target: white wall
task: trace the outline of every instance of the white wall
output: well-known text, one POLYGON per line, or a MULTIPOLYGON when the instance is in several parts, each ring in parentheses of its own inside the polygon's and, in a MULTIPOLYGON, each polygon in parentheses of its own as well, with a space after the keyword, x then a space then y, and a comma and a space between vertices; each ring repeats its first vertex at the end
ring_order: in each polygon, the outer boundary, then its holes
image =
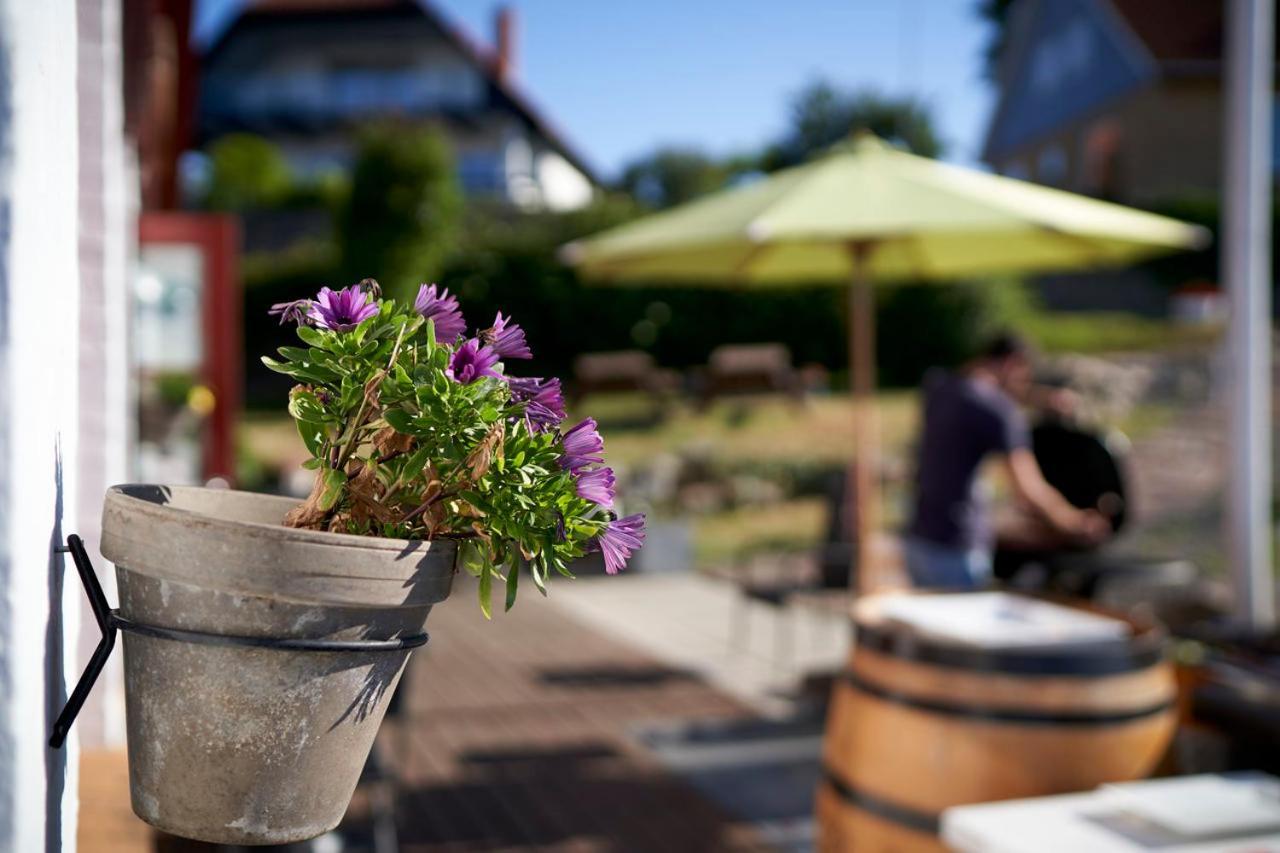
POLYGON ((548 147, 533 145, 524 129, 509 128, 504 135, 503 150, 508 199, 517 207, 527 210, 565 211, 578 209, 590 203, 594 194, 594 189, 588 178, 560 154, 548 147))
POLYGON ((541 188, 544 206, 551 211, 567 211, 581 208, 591 203, 594 193, 594 189, 589 179, 566 159, 554 150, 544 149, 536 155, 536 170, 538 182, 541 188))
POLYGON ((74 0, 0 0, 0 851, 74 850, 76 783, 73 743, 59 753, 46 747, 49 728, 65 694, 64 678, 74 676, 75 625, 80 596, 74 579, 62 585, 63 559, 52 554, 52 545, 74 526, 77 443, 78 281, 77 232, 78 198, 76 7, 74 0))
MULTIPOLYGON (((79 409, 79 452, 77 460, 76 528, 91 555, 99 554, 101 506, 106 487, 127 480, 132 413, 127 327, 130 313, 126 266, 134 231, 129 225, 136 216, 129 203, 132 197, 124 132, 122 85, 122 12, 119 0, 77 0, 78 55, 79 229, 80 294, 78 399, 79 409)), ((75 723, 82 743, 87 747, 124 744, 124 703, 121 655, 114 656, 75 723)), ((77 659, 82 668, 99 640, 97 629, 81 630, 77 659)), ((109 600, 115 602, 115 576, 108 563, 97 560, 98 574, 109 600)), ((94 617, 86 599, 81 601, 81 624, 92 626, 94 617)))

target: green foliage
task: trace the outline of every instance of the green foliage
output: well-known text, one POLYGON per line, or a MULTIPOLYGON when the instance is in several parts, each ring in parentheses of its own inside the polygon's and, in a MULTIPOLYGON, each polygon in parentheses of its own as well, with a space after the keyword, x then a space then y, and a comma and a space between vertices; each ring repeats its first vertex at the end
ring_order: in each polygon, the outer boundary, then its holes
POLYGON ((609 287, 585 283, 558 259, 555 252, 560 245, 627 220, 636 214, 636 207, 622 199, 609 198, 588 209, 570 214, 527 216, 514 220, 478 217, 467 225, 470 238, 450 260, 442 276, 484 317, 500 308, 514 312, 537 345, 535 365, 541 373, 564 373, 581 352, 646 349, 662 367, 683 368, 704 364, 711 350, 724 343, 783 341, 790 347, 797 363, 816 362, 837 368, 845 363, 847 350, 844 335, 844 289, 839 287, 817 286, 792 289, 744 290, 709 287, 609 287))
POLYGON ((638 200, 652 207, 662 208, 682 203, 724 186, 731 174, 729 165, 695 149, 671 147, 659 149, 653 153, 631 163, 624 170, 621 182, 622 188, 638 200))
POLYGON ((761 158, 761 167, 768 171, 797 164, 863 129, 923 156, 936 157, 942 153, 942 144, 926 106, 914 98, 903 98, 885 95, 869 89, 851 92, 839 90, 829 83, 819 80, 801 91, 793 102, 791 129, 781 141, 767 149, 761 158))
POLYGON ((923 156, 938 157, 943 148, 927 106, 915 99, 884 95, 873 90, 843 91, 824 81, 816 81, 797 94, 792 103, 790 127, 783 137, 759 151, 718 159, 696 149, 684 147, 662 147, 626 166, 619 187, 647 206, 661 208, 679 204, 724 187, 736 177, 759 171, 772 171, 800 163, 863 129, 923 156))
POLYGON ((907 387, 917 385, 927 369, 934 366, 955 367, 974 356, 986 338, 1001 327, 1015 322, 1024 312, 1021 286, 1015 282, 996 283, 916 284, 883 288, 879 293, 877 309, 877 356, 881 382, 892 387, 907 387))
POLYGON ((405 296, 420 282, 433 280, 452 247, 462 207, 462 198, 448 144, 437 130, 388 123, 365 130, 352 173, 350 192, 337 217, 336 228, 344 280, 357 280, 368 269, 383 270, 384 284, 392 294, 405 296))
POLYGON ((347 177, 338 171, 330 171, 304 178, 294 174, 279 147, 266 139, 252 134, 242 133, 224 136, 212 143, 207 151, 210 167, 208 184, 204 191, 203 204, 208 209, 241 213, 250 211, 292 208, 322 208, 334 210, 348 193, 347 177))
POLYGON ((931 366, 955 367, 965 362, 994 332, 1009 328, 1025 336, 1039 350, 1051 353, 1104 353, 1202 345, 1216 339, 1220 332, 1213 327, 1180 325, 1171 321, 1122 312, 1051 312, 1044 310, 1027 285, 1015 278, 983 282, 907 285, 880 290, 877 311, 877 346, 881 384, 888 387, 913 387, 931 366))
MULTIPOLYGON (((611 514, 577 494, 577 473, 562 467, 563 445, 558 428, 541 428, 526 417, 526 405, 501 375, 462 380, 451 368, 463 341, 437 342, 433 322, 393 299, 378 299, 378 313, 343 331, 300 324, 296 332, 304 345, 279 347, 279 358, 262 357, 263 365, 296 381, 287 406, 310 457, 304 466, 317 472, 312 495, 285 520, 289 526, 406 539, 460 538, 465 546, 462 565, 481 579, 481 608, 489 615, 488 597, 494 577, 508 585, 507 607, 514 603, 520 567, 526 565, 540 591, 552 571, 571 576, 568 568, 609 525, 611 514)), ((375 288, 359 291, 360 305, 372 301, 375 288)))
POLYGON ((988 22, 992 29, 984 47, 984 74, 990 81, 995 79, 1000 61, 1007 43, 1009 16, 1015 0, 978 0, 976 7, 977 15, 988 22))
POLYGON ((1185 324, 1123 312, 1081 312, 1077 313, 1037 311, 1026 315, 1017 327, 1042 351, 1062 353, 1108 353, 1202 346, 1216 341, 1221 336, 1221 329, 1213 325, 1185 324))
POLYGON ((249 134, 231 134, 213 142, 208 151, 211 167, 210 183, 205 202, 210 209, 226 211, 241 211, 280 204, 290 193, 294 182, 285 158, 277 146, 260 137, 249 134))

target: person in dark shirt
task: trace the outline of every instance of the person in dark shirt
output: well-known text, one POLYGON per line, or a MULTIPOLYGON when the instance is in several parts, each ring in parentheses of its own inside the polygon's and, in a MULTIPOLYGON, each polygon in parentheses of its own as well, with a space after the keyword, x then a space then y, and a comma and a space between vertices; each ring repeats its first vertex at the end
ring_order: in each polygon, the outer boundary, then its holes
POLYGON ((923 393, 923 425, 919 451, 914 508, 904 544, 907 569, 916 586, 962 589, 983 586, 991 573, 993 535, 977 475, 984 460, 993 455, 1001 457, 1015 494, 1054 528, 1081 542, 1099 541, 1111 529, 1103 516, 1094 510, 1078 510, 1044 479, 1031 449, 1028 425, 1014 399, 1029 391, 1031 375, 1029 349, 1020 338, 1004 333, 993 340, 977 358, 956 373, 933 369, 925 378, 923 393))

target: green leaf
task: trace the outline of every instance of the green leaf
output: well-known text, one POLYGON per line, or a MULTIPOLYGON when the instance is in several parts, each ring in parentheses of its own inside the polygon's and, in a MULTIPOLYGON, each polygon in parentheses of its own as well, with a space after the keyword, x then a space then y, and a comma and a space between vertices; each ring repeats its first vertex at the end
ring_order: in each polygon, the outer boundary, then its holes
POLYGON ((278 347, 278 353, 287 360, 295 362, 310 362, 314 357, 314 350, 287 346, 278 347))
MULTIPOLYGON (((363 343, 367 334, 372 326, 379 322, 379 316, 375 315, 363 321, 353 330, 348 334, 357 346, 363 343)), ((370 352, 373 352, 371 347, 370 352)))
POLYGON ((290 396, 288 407, 289 414, 297 420, 311 421, 317 423, 325 423, 330 418, 316 396, 312 393, 296 389, 290 396))
POLYGON ((289 363, 281 363, 267 356, 261 356, 261 362, 268 368, 276 372, 292 376, 296 375, 296 370, 295 366, 289 363))
POLYGON ((462 542, 459 546, 459 564, 471 575, 478 578, 486 568, 489 561, 487 556, 476 540, 470 539, 462 542))
POLYGON ((513 560, 506 576, 506 590, 505 611, 510 611, 516 601, 521 564, 519 560, 513 560))
POLYGON ((340 498, 347 479, 345 472, 336 469, 326 468, 321 475, 323 490, 318 503, 319 508, 325 511, 331 510, 337 503, 340 498))
POLYGON ((326 333, 307 326, 298 326, 297 331, 298 337, 308 345, 331 351, 336 342, 335 336, 331 333, 326 333))
POLYGON ((414 427, 412 416, 400 409, 388 409, 383 413, 383 417, 391 427, 399 433, 412 435, 417 433, 414 427))
POLYGON ((547 594, 545 583, 545 576, 540 570, 540 559, 535 559, 529 563, 530 571, 536 586, 540 593, 545 597, 547 594))
POLYGON ((427 464, 430 460, 434 448, 428 445, 424 445, 416 450, 410 455, 406 465, 406 470, 412 471, 415 476, 422 473, 427 464))
POLYGON ((491 619, 491 603, 492 571, 489 567, 485 567, 485 569, 481 572, 479 580, 479 600, 481 609, 486 619, 491 619))
POLYGON ((298 432, 306 448, 313 457, 321 456, 324 433, 323 425, 315 422, 299 419, 295 421, 298 432))

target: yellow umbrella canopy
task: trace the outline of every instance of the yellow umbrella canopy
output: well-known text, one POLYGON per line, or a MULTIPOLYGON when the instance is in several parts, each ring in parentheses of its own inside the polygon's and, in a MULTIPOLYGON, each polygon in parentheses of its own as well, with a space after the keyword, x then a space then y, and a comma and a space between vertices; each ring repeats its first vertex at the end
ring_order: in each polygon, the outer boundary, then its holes
MULTIPOLYGON (((757 182, 724 191, 566 245, 561 256, 589 279, 614 282, 787 286, 828 281, 850 283, 850 360, 855 406, 854 529, 857 533, 857 565, 870 565, 868 548, 875 525, 874 335, 871 281, 955 279, 983 275, 1124 265, 1156 254, 1202 246, 1209 240, 1206 230, 1163 217, 1041 186, 914 156, 864 134, 808 163, 779 172, 757 182)), ((873 585, 864 574, 863 587, 873 585)))
POLYGON ((1160 252, 1202 246, 1208 238, 1205 230, 1163 217, 1061 191, 915 156, 866 135, 835 148, 813 161, 741 187, 724 191, 568 245, 563 255, 587 277, 599 280, 776 285, 850 280, 855 271, 851 245, 871 246, 861 273, 876 281, 953 279, 992 273, 1123 265, 1160 252))

